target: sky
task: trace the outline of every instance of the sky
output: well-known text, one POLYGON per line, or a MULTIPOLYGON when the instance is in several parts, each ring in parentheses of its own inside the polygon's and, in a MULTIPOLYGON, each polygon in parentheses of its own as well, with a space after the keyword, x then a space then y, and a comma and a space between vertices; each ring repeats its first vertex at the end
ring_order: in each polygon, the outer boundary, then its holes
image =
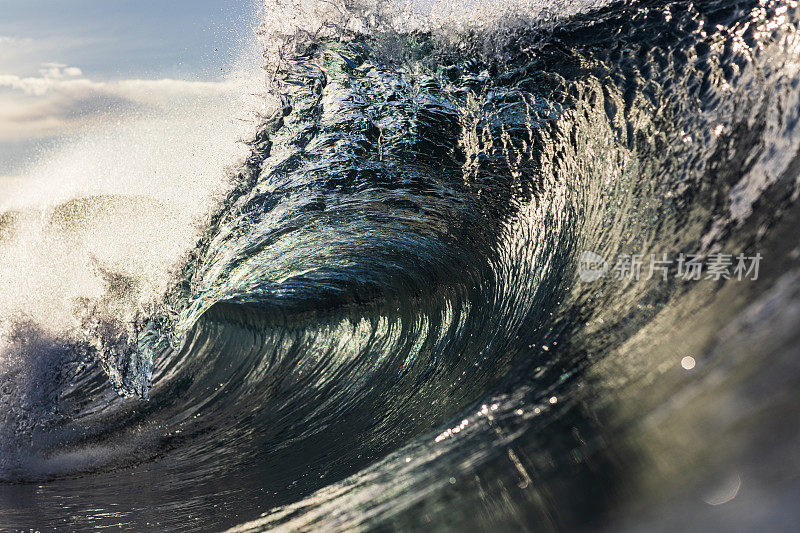
POLYGON ((24 167, 50 146, 55 145, 110 114, 142 109, 157 109, 185 96, 200 97, 224 90, 225 80, 245 44, 252 41, 252 28, 256 23, 254 0, 0 0, 0 179, 19 174, 24 167))

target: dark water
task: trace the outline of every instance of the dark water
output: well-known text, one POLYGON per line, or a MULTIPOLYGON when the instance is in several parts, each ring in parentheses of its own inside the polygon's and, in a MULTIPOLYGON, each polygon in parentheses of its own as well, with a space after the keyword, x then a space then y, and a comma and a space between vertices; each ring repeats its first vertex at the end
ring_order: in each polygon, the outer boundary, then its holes
MULTIPOLYGON (((632 529, 791 530, 798 518, 800 459, 798 440, 800 281, 798 240, 800 13, 793 2, 633 2, 617 3, 546 24, 533 16, 459 33, 341 32, 337 38, 301 38, 267 67, 283 105, 253 139, 251 156, 232 177, 232 187, 163 300, 124 324, 111 316, 130 288, 124 276, 102 271, 109 294, 83 307, 88 344, 51 336, 32 322, 17 322, 5 356, 24 360, 26 371, 3 370, 1 386, 0 526, 5 529, 270 529, 632 529), (586 282, 580 257, 589 250, 610 261, 605 277, 586 282), (706 267, 699 280, 685 279, 676 259, 696 254, 706 267), (615 258, 642 255, 641 276, 617 276, 615 258), (738 256, 760 258, 758 275, 735 271, 738 256), (707 269, 721 254, 729 254, 728 280, 707 269), (650 255, 670 260, 669 269, 650 274, 650 255)), ((13 213, 0 221, 0 231, 14 232, 13 213)))

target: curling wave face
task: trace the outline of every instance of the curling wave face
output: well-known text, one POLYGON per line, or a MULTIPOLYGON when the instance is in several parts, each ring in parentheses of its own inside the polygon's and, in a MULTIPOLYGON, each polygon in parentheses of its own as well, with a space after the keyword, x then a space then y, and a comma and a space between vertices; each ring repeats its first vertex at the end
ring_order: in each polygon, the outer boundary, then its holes
MULTIPOLYGON (((0 383, 5 418, 0 432, 1 524, 17 527, 124 525, 183 529, 350 528, 441 526, 588 528, 602 523, 641 528, 654 523, 776 523, 790 514, 796 467, 787 467, 779 480, 764 472, 792 457, 797 426, 792 413, 798 309, 796 240, 800 91, 797 87, 800 13, 795 2, 638 2, 544 10, 520 2, 500 16, 411 25, 387 4, 327 5, 297 13, 307 32, 268 16, 263 29, 269 81, 277 106, 251 137, 248 154, 169 281, 147 286, 157 297, 141 298, 141 279, 103 261, 92 262, 93 298, 74 298, 78 336, 19 319, 3 338, 0 383), (587 278, 578 263, 588 250, 602 257, 763 254, 758 280, 714 278, 687 281, 674 274, 587 278), (749 512, 762 493, 772 497, 760 516, 749 512)), ((163 204, 104 196, 71 201, 47 212, 48 224, 77 225, 87 238, 100 238, 97 209, 155 225, 171 217, 163 204)), ((0 222, 0 243, 26 233, 25 212, 6 212, 0 222)))

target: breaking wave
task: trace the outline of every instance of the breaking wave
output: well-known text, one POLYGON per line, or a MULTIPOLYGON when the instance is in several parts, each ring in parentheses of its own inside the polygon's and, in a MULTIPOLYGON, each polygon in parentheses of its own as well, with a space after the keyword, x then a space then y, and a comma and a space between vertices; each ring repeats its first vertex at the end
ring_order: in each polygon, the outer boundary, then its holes
POLYGON ((115 135, 101 130, 48 159, 23 195, 5 203, 0 218, 0 493, 3 527, 236 529, 478 528, 623 528, 775 524, 795 515, 797 408, 798 239, 800 11, 794 1, 562 3, 439 3, 269 2, 259 27, 265 71, 230 81, 223 92, 170 114, 127 118, 115 135), (708 268, 697 280, 685 274, 688 256, 708 268), (605 268, 586 276, 586 257, 605 268), (256 103, 242 104, 239 95, 256 92, 256 103))

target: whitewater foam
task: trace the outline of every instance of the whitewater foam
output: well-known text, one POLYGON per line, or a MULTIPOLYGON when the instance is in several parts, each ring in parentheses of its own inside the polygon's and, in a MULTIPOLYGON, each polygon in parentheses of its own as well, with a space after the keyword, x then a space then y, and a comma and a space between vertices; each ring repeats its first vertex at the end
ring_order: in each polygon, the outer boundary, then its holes
MULTIPOLYGON (((15 331, 23 324, 35 324, 38 331, 54 339, 85 344, 102 350, 121 340, 135 347, 137 320, 143 309, 162 297, 183 257, 195 244, 214 205, 230 186, 228 174, 247 154, 246 139, 250 138, 266 100, 254 96, 263 90, 263 73, 254 58, 253 43, 246 43, 234 72, 217 82, 178 82, 171 80, 143 82, 146 107, 107 110, 98 120, 32 165, 16 180, 7 184, 0 207, 0 360, 9 357, 15 331), (101 330, 110 330, 113 341, 97 339, 101 330)), ((107 371, 113 375, 114 361, 103 361, 107 371)))

